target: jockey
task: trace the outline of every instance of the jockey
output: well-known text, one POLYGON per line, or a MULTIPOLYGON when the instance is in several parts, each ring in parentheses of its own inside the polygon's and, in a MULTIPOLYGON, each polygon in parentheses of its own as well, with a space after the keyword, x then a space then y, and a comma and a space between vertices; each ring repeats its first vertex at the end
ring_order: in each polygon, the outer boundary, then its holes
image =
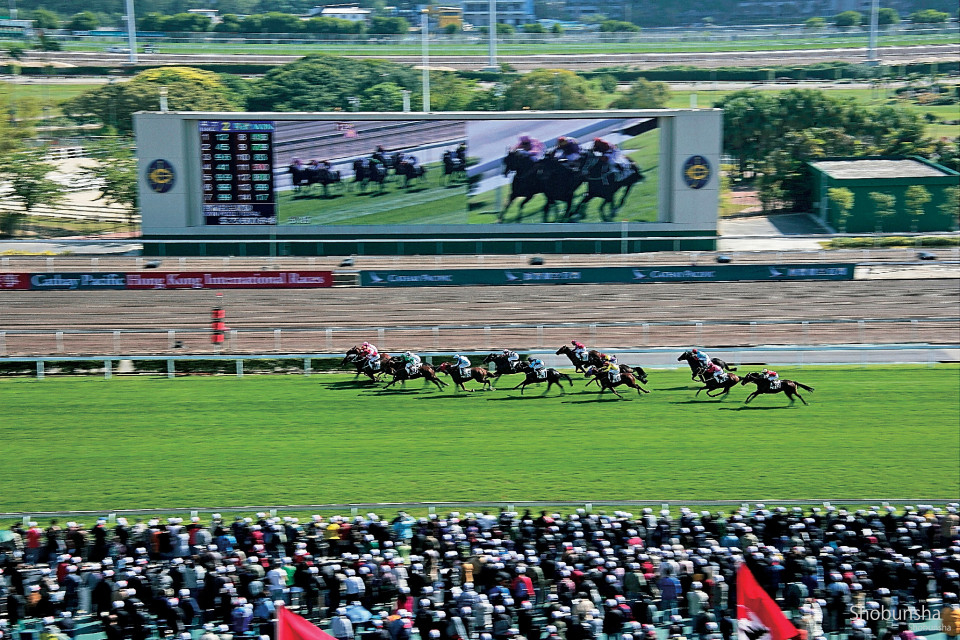
POLYGON ((600 354, 601 361, 606 365, 611 364, 615 366, 619 366, 618 364, 618 360, 616 355, 600 354))
POLYGON ((614 359, 613 361, 607 361, 600 369, 601 372, 606 373, 610 382, 615 383, 619 381, 620 375, 620 370, 614 359))
POLYGON ((773 389, 779 388, 780 379, 778 374, 776 371, 765 369, 763 369, 761 373, 768 382, 773 389))
POLYGON ((421 364, 421 358, 410 351, 406 351, 401 357, 401 359, 405 364, 406 373, 410 376, 415 375, 421 364))
POLYGON ((460 373, 461 377, 466 378, 470 376, 470 368, 471 364, 468 358, 457 353, 454 357, 454 364, 460 369, 460 373))
POLYGON ((511 371, 515 369, 517 364, 520 359, 518 354, 514 351, 507 349, 503 349, 502 354, 506 359, 509 365, 511 371))
POLYGON ((537 378, 543 377, 543 373, 545 366, 542 360, 531 355, 528 359, 528 363, 531 369, 535 374, 537 378))
POLYGON ((601 160, 604 164, 604 172, 613 171, 617 175, 618 179, 624 175, 628 164, 618 147, 601 138, 594 138, 592 150, 596 153, 600 154, 601 160))
POLYGON ((518 143, 510 150, 525 156, 535 162, 541 160, 544 156, 544 145, 540 141, 525 135, 520 137, 518 143))
POLYGON ((576 357, 581 361, 587 361, 588 357, 585 345, 575 340, 572 340, 571 343, 573 346, 573 352, 576 357))
POLYGON ((573 137, 562 136, 558 138, 556 147, 553 152, 553 156, 560 162, 572 163, 576 161, 581 157, 579 142, 573 137))
POLYGON ((703 377, 710 376, 719 384, 723 382, 724 374, 723 369, 713 362, 709 362, 705 371, 704 372, 703 377))
POLYGON ((706 367, 711 360, 707 353, 703 351, 696 348, 691 348, 691 354, 695 356, 701 367, 706 367))
POLYGON ((298 171, 302 170, 304 166, 300 158, 296 157, 291 159, 291 164, 289 165, 289 169, 298 171))
POLYGON ((375 370, 379 368, 379 353, 375 345, 365 341, 361 346, 361 352, 367 361, 367 365, 372 369, 375 370))

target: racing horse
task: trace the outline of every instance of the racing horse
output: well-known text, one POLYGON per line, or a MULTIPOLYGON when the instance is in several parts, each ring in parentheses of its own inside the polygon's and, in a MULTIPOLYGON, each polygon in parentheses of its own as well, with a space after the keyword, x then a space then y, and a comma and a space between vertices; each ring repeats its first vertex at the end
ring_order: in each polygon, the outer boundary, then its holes
POLYGON ((524 363, 517 361, 516 366, 512 366, 510 361, 500 353, 491 353, 483 359, 482 363, 485 364, 493 363, 495 367, 495 371, 492 375, 494 381, 504 375, 511 375, 523 373, 522 367, 524 363))
POLYGON ((357 186, 362 193, 366 192, 367 186, 371 183, 378 185, 378 191, 382 193, 384 189, 384 185, 387 175, 387 171, 383 164, 374 160, 365 160, 361 158, 357 158, 352 163, 354 178, 353 184, 357 186))
POLYGON ((588 202, 595 198, 601 198, 600 216, 602 221, 611 221, 624 203, 633 185, 645 179, 637 164, 630 160, 625 175, 619 176, 607 166, 600 154, 594 152, 587 155, 582 169, 587 183, 587 190, 574 210, 566 217, 571 221, 579 220, 587 216, 583 209, 588 202), (616 199, 617 194, 621 189, 625 189, 618 203, 616 199))
POLYGON ((394 166, 395 174, 403 177, 403 188, 409 187, 412 180, 417 179, 425 180, 427 171, 426 167, 419 165, 414 165, 413 163, 405 161, 399 161, 394 166))
POLYGON ((341 362, 341 367, 349 363, 354 365, 356 369, 356 373, 355 378, 361 374, 368 376, 372 382, 377 382, 377 376, 384 373, 384 365, 390 362, 391 358, 388 354, 380 353, 376 369, 371 369, 366 359, 362 354, 362 349, 358 344, 349 349, 341 362))
POLYGON ((322 188, 324 197, 329 196, 328 186, 332 184, 341 184, 341 172, 332 170, 320 168, 312 168, 308 166, 299 167, 292 164, 288 168, 289 174, 290 172, 296 193, 300 193, 304 185, 308 187, 315 184, 320 184, 322 188))
POLYGON ((566 355, 574 366, 577 373, 585 373, 585 365, 592 363, 592 356, 596 353, 596 359, 598 363, 600 360, 599 352, 595 350, 590 350, 588 353, 588 359, 586 362, 580 359, 573 349, 569 346, 563 345, 556 351, 556 355, 566 355))
POLYGON ((570 376, 555 369, 551 368, 544 369, 544 377, 538 377, 536 372, 528 365, 522 365, 516 372, 525 374, 525 379, 512 390, 519 388, 522 396, 526 386, 532 384, 538 384, 546 381, 549 384, 543 394, 548 393, 551 387, 555 384, 560 388, 562 394, 566 394, 561 381, 565 378, 573 388, 573 381, 570 376))
POLYGON ((466 377, 461 376, 460 369, 449 362, 443 362, 437 369, 438 372, 448 375, 452 378, 456 386, 465 391, 468 391, 464 385, 465 382, 473 380, 482 384, 484 390, 492 390, 492 385, 489 371, 481 367, 470 367, 470 376, 466 377))
POLYGON ((443 172, 440 176, 439 180, 439 184, 443 185, 455 180, 464 180, 467 178, 466 169, 466 162, 462 159, 453 151, 445 150, 442 156, 443 172))
POLYGON ((735 373, 725 374, 724 380, 718 381, 712 377, 704 381, 704 386, 697 390, 695 397, 702 391, 707 391, 706 395, 711 398, 727 396, 731 389, 735 387, 740 383, 740 379, 735 373), (719 391, 719 393, 710 393, 719 391))
MULTIPOLYGON (((691 379, 696 380, 705 381, 702 375, 703 367, 695 355, 690 351, 685 351, 677 358, 677 362, 686 361, 690 367, 692 372, 691 379)), ((736 371, 737 367, 731 365, 719 358, 710 358, 711 362, 715 364, 725 371, 736 371)))
POLYGON ((565 216, 570 216, 575 191, 584 180, 580 174, 571 170, 554 158, 550 157, 536 162, 526 155, 514 150, 507 154, 503 160, 503 176, 513 171, 515 174, 511 183, 511 192, 505 207, 498 215, 498 222, 504 222, 507 212, 517 198, 521 198, 516 221, 520 222, 523 217, 523 208, 530 199, 539 194, 543 194, 547 201, 544 207, 542 217, 543 222, 550 222, 550 211, 556 202, 566 203, 565 216))
MULTIPOLYGON (((633 374, 621 372, 619 381, 615 382, 611 381, 608 375, 595 366, 591 366, 586 370, 585 374, 597 381, 600 387, 600 395, 608 388, 615 394, 622 399, 623 397, 620 393, 616 391, 615 387, 625 385, 638 391, 638 395, 649 392, 640 385, 633 374)), ((594 380, 591 380, 586 384, 588 385, 594 380)))
MULTIPOLYGON (((648 380, 646 372, 640 367, 632 367, 625 364, 618 364, 621 375, 628 374, 632 375, 640 384, 647 384, 648 380)), ((589 386, 592 382, 597 381, 597 378, 593 378, 584 386, 589 386)), ((594 368, 599 369, 602 365, 591 364, 594 368)))
POLYGON ((756 385, 757 389, 750 394, 745 400, 745 404, 750 403, 753 399, 759 395, 768 394, 776 394, 782 392, 790 399, 791 405, 795 402, 794 397, 799 398, 804 405, 808 404, 798 392, 798 388, 813 392, 814 388, 795 381, 783 379, 779 381, 780 383, 779 387, 775 389, 771 387, 771 383, 761 373, 755 372, 750 372, 740 382, 741 386, 751 382, 756 385))
POLYGON ((408 373, 404 362, 393 359, 383 364, 383 372, 394 377, 384 388, 388 388, 397 382, 402 382, 419 378, 432 383, 440 390, 448 384, 439 379, 434 370, 431 366, 423 363, 419 366, 413 374, 408 373))

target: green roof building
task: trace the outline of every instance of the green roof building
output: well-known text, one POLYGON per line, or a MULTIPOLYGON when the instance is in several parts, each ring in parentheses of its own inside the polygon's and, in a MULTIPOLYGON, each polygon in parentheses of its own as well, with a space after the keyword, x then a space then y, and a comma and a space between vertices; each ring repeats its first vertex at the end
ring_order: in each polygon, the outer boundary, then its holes
POLYGON ((904 157, 830 158, 809 162, 814 181, 814 200, 821 222, 836 230, 841 230, 840 213, 835 203, 828 198, 828 190, 834 188, 848 188, 854 195, 854 203, 844 227, 847 233, 898 232, 923 232, 956 230, 957 211, 947 212, 944 208, 947 198, 947 190, 960 186, 960 173, 919 157, 904 157), (924 205, 923 214, 917 218, 907 207, 907 190, 914 186, 921 186, 930 194, 930 201, 924 205), (870 195, 873 191, 894 196, 896 202, 893 214, 885 218, 877 217, 875 204, 870 195))

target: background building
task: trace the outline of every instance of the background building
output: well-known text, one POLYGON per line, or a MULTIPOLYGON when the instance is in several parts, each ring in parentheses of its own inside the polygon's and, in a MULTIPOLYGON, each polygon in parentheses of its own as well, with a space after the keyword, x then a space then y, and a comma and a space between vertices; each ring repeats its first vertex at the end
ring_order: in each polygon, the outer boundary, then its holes
POLYGON ((874 232, 881 227, 883 232, 946 231, 954 229, 956 222, 956 210, 951 214, 944 210, 948 189, 959 187, 960 173, 918 157, 907 157, 840 158, 826 159, 809 163, 813 173, 821 220, 835 229, 841 228, 840 211, 827 195, 830 188, 847 188, 854 194, 854 204, 845 223, 846 231, 851 233, 874 232), (929 192, 931 199, 924 206, 924 213, 917 218, 907 209, 907 190, 913 186, 921 186, 929 192), (894 214, 878 221, 875 204, 870 194, 875 192, 891 195, 896 198, 894 214))

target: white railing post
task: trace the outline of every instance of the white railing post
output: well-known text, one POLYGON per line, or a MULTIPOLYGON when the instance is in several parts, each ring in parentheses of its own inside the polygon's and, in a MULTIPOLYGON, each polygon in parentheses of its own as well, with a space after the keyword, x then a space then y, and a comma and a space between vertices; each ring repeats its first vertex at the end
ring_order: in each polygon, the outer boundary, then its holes
POLYGON ((325 329, 325 342, 326 352, 333 352, 333 339, 332 337, 333 333, 332 329, 325 329))
POLYGON ((308 378, 311 374, 312 369, 311 368, 311 358, 307 357, 309 358, 304 358, 304 376, 308 378))
POLYGON ((176 342, 176 330, 167 330, 168 345, 168 349, 174 349, 176 342))
POLYGON ((642 323, 642 342, 643 346, 647 346, 649 343, 649 335, 650 327, 649 323, 642 323))
POLYGON ((229 332, 230 340, 229 347, 230 345, 230 350, 236 352, 238 349, 238 330, 232 328, 229 332))
POLYGON ((56 331, 56 352, 61 354, 64 350, 63 343, 63 338, 64 334, 63 331, 56 331))
POLYGON ((44 379, 45 373, 45 368, 43 360, 37 360, 36 365, 36 376, 38 380, 44 379))
POLYGON ((858 329, 859 343, 864 343, 865 322, 862 320, 858 320, 857 323, 858 329))
POLYGON ((238 378, 242 378, 244 374, 243 367, 243 360, 238 358, 235 362, 236 376, 238 378))
POLYGON ((118 354, 120 353, 119 345, 121 332, 118 330, 114 330, 112 333, 112 339, 113 353, 118 354))
POLYGON ((175 378, 175 362, 173 359, 169 359, 165 362, 167 362, 167 378, 175 378))
POLYGON ((491 332, 491 326, 484 326, 483 330, 484 334, 484 341, 487 349, 492 351, 491 332))
POLYGON ((282 347, 281 334, 281 329, 275 329, 273 333, 274 335, 274 345, 275 351, 280 352, 282 347))
POLYGON ((696 344, 702 345, 703 331, 703 322, 696 322, 696 344))
POLYGON ((104 379, 112 379, 112 360, 106 359, 104 362, 104 379))
POLYGON ((377 336, 378 348, 382 349, 386 349, 385 340, 385 329, 381 328, 377 328, 377 336))
POLYGON ((6 331, 0 331, 0 356, 7 356, 6 347, 6 331))

